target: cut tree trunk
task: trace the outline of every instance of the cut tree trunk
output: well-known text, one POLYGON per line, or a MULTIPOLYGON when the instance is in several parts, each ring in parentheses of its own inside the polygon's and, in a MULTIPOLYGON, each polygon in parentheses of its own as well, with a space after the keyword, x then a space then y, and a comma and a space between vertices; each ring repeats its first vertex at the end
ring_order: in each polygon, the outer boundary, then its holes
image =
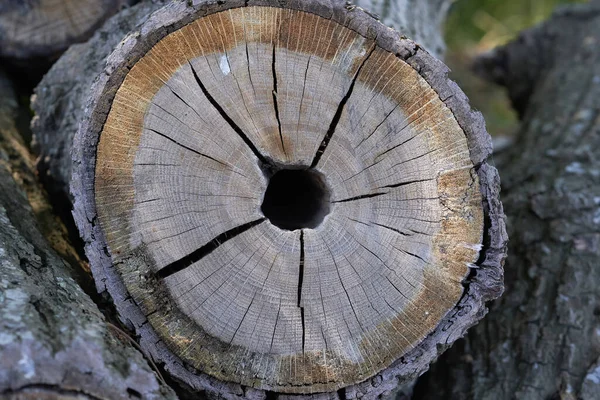
POLYGON ((34 58, 57 56, 72 44, 87 40, 102 24, 106 19, 118 11, 129 0, 3 0, 0 6, 0 57, 22 61, 34 58))
POLYGON ((412 41, 383 26, 370 14, 348 3, 319 1, 304 2, 244 1, 205 3, 173 2, 152 15, 137 31, 118 45, 93 88, 75 143, 72 191, 75 201, 75 215, 97 283, 112 295, 121 317, 132 322, 142 346, 176 378, 196 390, 228 398, 323 394, 323 398, 375 398, 418 376, 439 355, 485 314, 485 303, 502 293, 502 266, 506 242, 497 173, 486 162, 492 147, 480 114, 471 111, 461 90, 446 78, 447 68, 412 41))
POLYGON ((64 231, 49 212, 50 207, 35 178, 32 159, 25 147, 14 124, 17 105, 11 85, 0 70, 0 206, 0 399, 128 399, 138 397, 153 399, 175 399, 173 392, 159 380, 139 351, 134 348, 125 335, 107 324, 97 307, 76 281, 81 274, 59 257, 45 238, 50 238, 61 254, 73 260, 77 258, 64 239, 64 231))
POLYGON ((594 400, 600 398, 600 54, 600 1, 574 6, 556 12, 551 20, 537 28, 522 34, 518 40, 484 58, 479 66, 491 78, 508 86, 511 97, 523 116, 523 123, 517 142, 503 159, 503 188, 511 235, 511 253, 507 260, 506 294, 493 306, 489 316, 437 362, 418 388, 419 399, 569 399, 594 400))

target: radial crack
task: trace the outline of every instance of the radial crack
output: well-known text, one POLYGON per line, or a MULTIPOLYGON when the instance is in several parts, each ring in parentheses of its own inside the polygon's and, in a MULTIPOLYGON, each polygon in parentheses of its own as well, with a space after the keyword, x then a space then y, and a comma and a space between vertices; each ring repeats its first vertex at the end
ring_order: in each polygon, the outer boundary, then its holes
POLYGON ((305 231, 301 230, 300 239, 300 255, 299 272, 298 287, 297 306, 302 308, 301 304, 302 288, 303 283, 304 267, 304 255, 305 257, 304 250, 304 232, 305 231))
POLYGON ((278 125, 279 134, 283 152, 287 155, 284 143, 282 132, 282 128, 281 123, 278 106, 278 89, 277 85, 276 62, 276 55, 275 46, 273 46, 272 55, 272 67, 273 85, 273 89, 272 94, 275 114, 278 125))
POLYGON ((363 67, 372 54, 376 47, 374 44, 369 52, 363 60, 354 76, 346 94, 342 99, 338 106, 327 132, 322 142, 317 151, 311 164, 311 168, 315 168, 318 164, 328 145, 332 137, 341 118, 341 116, 346 104, 353 92, 354 86, 363 67))
POLYGON ((150 128, 145 128, 145 129, 154 133, 164 138, 185 149, 198 155, 209 159, 223 165, 227 165, 227 164, 210 156, 209 156, 189 147, 177 141, 165 134, 150 128))
POLYGON ((372 224, 378 226, 395 232, 403 236, 413 236, 413 235, 399 230, 399 229, 394 228, 383 224, 372 222, 372 224))
POLYGON ((236 227, 235 227, 219 235, 209 242, 188 255, 166 266, 157 272, 157 275, 163 279, 183 270, 204 258, 221 245, 230 240, 265 221, 266 218, 262 218, 236 227))
POLYGON ((341 203, 354 201, 363 199, 372 198, 384 195, 389 193, 390 192, 385 192, 383 193, 376 193, 363 195, 357 196, 354 197, 341 200, 333 201, 333 203, 341 203))
POLYGON ((300 257, 299 268, 298 291, 298 302, 297 304, 300 309, 301 316, 302 330, 302 351, 304 354, 305 344, 305 317, 304 308, 301 304, 302 298, 302 288, 304 277, 305 252, 304 247, 304 232, 305 231, 301 230, 300 237, 300 257))
POLYGON ((211 104, 219 113, 231 127, 240 137, 262 163, 266 165, 272 165, 260 152, 257 148, 243 131, 233 120, 225 111, 220 105, 211 95, 200 79, 196 71, 191 62, 188 62, 192 71, 194 77, 198 85, 202 91, 205 96, 211 104))
POLYGON ((416 180, 404 182, 396 183, 398 184, 387 185, 380 187, 379 188, 379 189, 390 188, 396 188, 408 185, 410 184, 427 182, 435 180, 433 179, 422 179, 420 180, 416 180))

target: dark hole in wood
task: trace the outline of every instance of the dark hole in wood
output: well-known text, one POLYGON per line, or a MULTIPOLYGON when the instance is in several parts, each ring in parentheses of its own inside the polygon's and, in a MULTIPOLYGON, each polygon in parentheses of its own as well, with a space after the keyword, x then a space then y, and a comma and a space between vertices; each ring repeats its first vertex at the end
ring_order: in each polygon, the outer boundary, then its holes
POLYGON ((282 229, 289 230, 318 227, 330 210, 330 192, 321 173, 313 169, 283 169, 276 172, 270 179, 261 208, 264 215, 276 226, 282 229))

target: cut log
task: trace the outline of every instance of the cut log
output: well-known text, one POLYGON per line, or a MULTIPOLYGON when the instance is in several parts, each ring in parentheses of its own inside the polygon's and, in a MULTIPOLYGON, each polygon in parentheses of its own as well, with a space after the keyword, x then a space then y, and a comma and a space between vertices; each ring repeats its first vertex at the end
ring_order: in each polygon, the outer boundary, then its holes
MULTIPOLYGON (((120 399, 140 398, 157 399, 175 399, 175 393, 160 381, 140 352, 127 340, 127 336, 110 327, 94 303, 76 281, 79 273, 56 254, 45 238, 47 222, 44 217, 49 206, 35 178, 31 156, 27 153, 14 124, 17 103, 11 86, 0 70, 0 198, 0 399, 56 399, 60 398, 97 399, 101 398, 120 399)), ((59 234, 50 236, 54 241, 59 234)))
POLYGON ((263 398, 269 394, 325 394, 325 398, 375 398, 423 372, 431 362, 485 314, 485 302, 501 294, 506 239, 496 171, 485 163, 492 146, 480 114, 472 112, 462 91, 446 77, 447 68, 414 43, 382 25, 368 13, 344 2, 313 1, 279 1, 203 3, 173 2, 152 15, 136 35, 129 35, 108 59, 107 65, 92 89, 86 115, 75 140, 73 182, 74 212, 96 280, 111 293, 121 316, 133 322, 143 347, 172 375, 193 388, 227 398, 263 398))
POLYGON ((418 388, 419 398, 426 399, 567 399, 595 400, 600 398, 600 137, 600 68, 598 47, 600 42, 600 1, 557 10, 550 21, 521 35, 519 39, 487 56, 480 66, 487 68, 488 74, 506 85, 524 120, 516 142, 505 154, 502 173, 511 237, 511 252, 507 261, 507 292, 491 309, 490 315, 438 361, 431 372, 418 388))
POLYGON ((46 57, 57 56, 72 44, 87 40, 104 21, 119 10, 129 0, 3 0, 0 6, 0 57, 19 60, 23 60, 39 57, 46 57))

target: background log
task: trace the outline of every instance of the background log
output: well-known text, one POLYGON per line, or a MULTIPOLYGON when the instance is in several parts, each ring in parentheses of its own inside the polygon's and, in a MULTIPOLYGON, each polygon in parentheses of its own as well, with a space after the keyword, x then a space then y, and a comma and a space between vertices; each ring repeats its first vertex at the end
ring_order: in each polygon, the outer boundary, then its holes
POLYGON ((87 40, 102 24, 110 16, 114 14, 129 1, 127 0, 4 0, 0 5, 0 57, 22 61, 21 66, 27 66, 25 60, 36 58, 38 63, 43 57, 56 57, 72 44, 87 40))
POLYGON ((418 386, 418 399, 598 399, 600 395, 600 371, 598 363, 600 354, 600 152, 600 2, 569 7, 557 11, 551 20, 532 30, 523 33, 516 41, 484 58, 478 65, 487 75, 507 86, 516 107, 524 117, 517 143, 503 157, 503 198, 509 219, 511 238, 510 252, 506 267, 506 294, 494 304, 488 317, 439 360, 418 386))
POLYGON ((107 322, 89 296, 82 290, 81 285, 89 287, 89 277, 77 267, 81 261, 65 239, 65 229, 51 212, 51 208, 35 177, 33 159, 25 147, 14 122, 17 106, 13 90, 4 73, 0 71, 0 196, 0 397, 4 399, 70 398, 95 399, 128 399, 133 398, 174 399, 175 395, 152 370, 140 352, 135 349, 126 335, 107 322), (64 261, 50 245, 49 239, 59 252, 72 261, 75 267, 64 261))
POLYGON ((445 47, 441 28, 451 4, 454 0, 430 0, 426 1, 418 0, 358 0, 353 2, 379 18, 383 24, 393 28, 404 35, 412 39, 417 43, 422 46, 431 54, 439 58, 443 58, 445 47))

